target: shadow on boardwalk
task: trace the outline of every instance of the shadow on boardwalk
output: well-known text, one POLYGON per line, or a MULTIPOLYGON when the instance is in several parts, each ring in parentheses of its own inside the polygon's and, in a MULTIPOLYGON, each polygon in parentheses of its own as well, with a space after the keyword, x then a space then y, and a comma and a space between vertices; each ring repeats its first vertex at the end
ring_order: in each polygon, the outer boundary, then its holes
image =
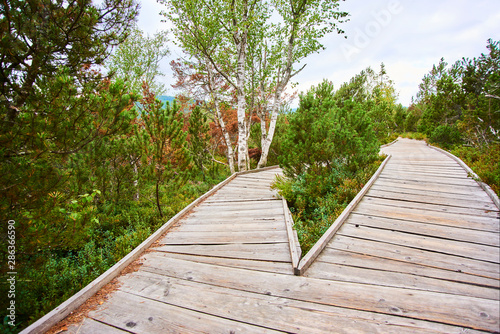
POLYGON ((499 210, 487 195, 454 160, 418 141, 402 140, 382 150, 393 155, 376 181, 303 276, 294 277, 282 203, 268 187, 279 169, 238 176, 198 206, 168 231, 142 258, 143 265, 136 271, 120 277, 120 287, 109 295, 108 299, 81 322, 70 327, 68 333, 258 333, 278 332, 299 333, 467 333, 499 331, 500 286, 499 261, 499 210))

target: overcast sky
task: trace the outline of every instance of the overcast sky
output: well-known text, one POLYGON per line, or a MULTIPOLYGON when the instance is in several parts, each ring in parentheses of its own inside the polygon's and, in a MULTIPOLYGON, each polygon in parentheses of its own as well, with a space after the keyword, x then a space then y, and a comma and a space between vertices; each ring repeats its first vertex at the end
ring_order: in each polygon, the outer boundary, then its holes
MULTIPOLYGON (((369 66, 378 71, 382 62, 385 64, 388 75, 394 81, 396 89, 399 94, 399 102, 406 106, 410 104, 412 96, 416 95, 421 78, 431 70, 433 64, 437 64, 442 56, 450 65, 463 57, 474 58, 487 51, 486 47, 488 38, 500 40, 500 0, 376 0, 364 1, 349 0, 340 2, 340 9, 350 13, 349 21, 340 26, 346 33, 347 39, 340 35, 331 34, 322 41, 327 48, 318 54, 311 55, 304 61, 308 65, 294 80, 299 83, 297 90, 304 91, 326 78, 332 81, 336 88, 364 69, 369 66)), ((150 34, 168 29, 168 23, 162 23, 159 13, 164 7, 153 0, 141 0, 141 8, 138 24, 140 28, 150 34)), ((163 80, 169 85, 173 83, 168 63, 182 55, 172 47, 172 55, 161 64, 167 76, 163 80)), ((175 96, 175 91, 171 88, 168 93, 175 96)))

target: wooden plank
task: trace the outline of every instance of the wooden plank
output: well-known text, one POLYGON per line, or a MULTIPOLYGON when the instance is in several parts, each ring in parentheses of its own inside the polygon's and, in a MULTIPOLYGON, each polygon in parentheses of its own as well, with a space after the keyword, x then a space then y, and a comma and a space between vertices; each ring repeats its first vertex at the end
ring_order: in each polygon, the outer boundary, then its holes
POLYGON ((135 333, 227 333, 231 332, 236 333, 242 332, 255 333, 273 333, 273 331, 260 327, 233 321, 219 317, 215 317, 204 313, 174 306, 121 291, 117 291, 110 296, 110 300, 103 306, 89 314, 94 319, 120 329, 135 333))
POLYGON ((298 267, 300 259, 300 254, 299 252, 300 246, 295 238, 293 227, 293 220, 286 201, 283 197, 282 202, 282 206, 284 213, 285 221, 287 236, 291 257, 293 269, 296 274, 300 274, 298 267))
POLYGON ((386 171, 390 171, 395 170, 393 171, 403 170, 414 171, 427 172, 429 171, 439 173, 443 173, 454 172, 463 173, 467 177, 467 173, 460 165, 456 164, 451 166, 443 165, 434 166, 424 165, 413 165, 401 163, 397 165, 393 163, 386 167, 386 171))
POLYGON ((209 256, 231 258, 237 258, 254 260, 258 260, 278 262, 291 262, 288 243, 276 243, 272 244, 233 244, 211 245, 170 245, 160 246, 155 248, 156 251, 175 253, 209 256))
POLYGON ((168 221, 154 233, 109 269, 74 295, 54 309, 22 331, 23 334, 44 332, 61 320, 85 302, 89 298, 113 279, 124 269, 134 261, 162 235, 173 225, 186 215, 190 211, 206 198, 214 194, 232 180, 235 176, 235 173, 220 183, 188 205, 168 221))
POLYGON ((245 202, 262 201, 276 200, 277 198, 273 196, 270 196, 266 197, 257 197, 246 199, 248 198, 234 199, 219 199, 211 197, 204 201, 204 203, 210 204, 209 203, 221 204, 225 203, 226 204, 232 204, 230 205, 236 204, 241 202, 245 202))
MULTIPOLYGON (((397 272, 419 276, 439 279, 443 281, 450 281, 479 286, 490 287, 496 289, 500 289, 500 280, 473 275, 466 273, 432 267, 421 264, 411 262, 412 259, 395 259, 366 254, 348 250, 342 250, 326 247, 316 261, 335 264, 348 265, 363 268, 367 268, 377 270, 397 272)), ((359 248, 353 247, 359 251, 359 248)))
POLYGON ((338 234, 376 241, 379 241, 392 244, 426 250, 457 256, 500 264, 500 248, 491 246, 443 239, 390 230, 383 230, 376 228, 359 225, 349 224, 345 224, 338 232, 338 234))
POLYGON ((124 334, 131 333, 128 331, 124 331, 114 327, 89 318, 84 318, 82 322, 71 326, 67 329, 69 330, 62 332, 65 333, 72 334, 95 333, 118 334, 124 334))
POLYGON ((240 198, 252 199, 261 197, 265 196, 266 197, 276 197, 276 192, 268 188, 256 189, 246 189, 243 193, 240 187, 228 187, 224 188, 216 194, 214 196, 215 198, 220 199, 242 199, 240 198))
POLYGON ((435 183, 412 180, 396 179, 388 177, 380 177, 376 185, 399 188, 414 189, 425 191, 430 191, 446 193, 451 194, 457 194, 469 196, 472 198, 479 198, 483 199, 488 198, 482 190, 476 187, 466 186, 454 186, 448 185, 444 187, 440 184, 435 184, 435 183))
POLYGON ((226 231, 217 231, 185 232, 173 231, 161 239, 159 240, 159 244, 165 245, 170 244, 170 245, 189 244, 213 244, 236 243, 240 244, 247 243, 272 243, 285 242, 287 239, 287 235, 286 231, 242 231, 228 230, 226 231))
POLYGON ((374 184, 367 195, 377 197, 390 199, 416 201, 420 200, 423 195, 427 202, 435 204, 461 206, 494 211, 499 211, 494 204, 489 198, 482 200, 475 198, 471 198, 470 195, 463 195, 439 192, 434 192, 411 189, 413 190, 401 188, 395 189, 394 187, 382 186, 374 184))
POLYGON ((368 194, 364 197, 363 201, 372 205, 403 208, 415 208, 426 212, 435 211, 480 217, 489 217, 497 219, 499 217, 499 213, 496 209, 495 211, 489 210, 466 207, 446 205, 426 203, 426 196, 421 196, 418 201, 400 200, 375 197, 368 194))
POLYGON ((451 170, 449 169, 445 172, 437 172, 430 168, 425 169, 421 168, 420 170, 413 168, 408 168, 406 169, 398 167, 399 168, 392 168, 384 171, 384 175, 388 175, 407 176, 411 179, 415 178, 422 180, 437 178, 441 179, 445 182, 450 181, 454 182, 458 180, 467 180, 467 184, 471 179, 467 177, 467 173, 463 170, 455 169, 451 170))
POLYGON ((255 210, 251 209, 233 210, 226 211, 222 210, 217 211, 216 209, 210 210, 197 210, 191 213, 190 217, 195 217, 200 218, 207 217, 214 218, 214 212, 217 213, 216 218, 230 217, 234 218, 243 217, 262 217, 277 215, 283 215, 282 208, 278 207, 274 208, 260 210, 256 209, 255 210))
POLYGON ((396 172, 398 173, 392 172, 394 173, 386 173, 380 177, 402 180, 412 180, 422 182, 426 182, 444 185, 466 186, 476 187, 477 183, 473 179, 448 177, 436 176, 426 176, 419 174, 414 173, 396 172))
POLYGON ((356 196, 349 204, 323 235, 309 251, 301 260, 298 267, 297 272, 301 276, 317 257, 342 225, 352 211, 353 211, 374 182, 375 182, 389 160, 392 156, 388 156, 382 163, 375 173, 356 196))
POLYGON ((327 247, 341 250, 348 251, 406 262, 442 269, 465 273, 498 280, 500 279, 498 264, 444 254, 440 254, 435 252, 386 243, 377 241, 355 238, 348 236, 340 235, 336 235, 327 247))
POLYGON ((222 271, 218 267, 205 264, 166 258, 159 263, 155 263, 153 258, 147 258, 142 270, 186 280, 279 297, 385 314, 395 315, 482 330, 494 331, 498 329, 499 321, 499 305, 496 301, 465 296, 459 296, 433 292, 344 282, 333 282, 306 277, 272 274, 233 268, 226 268, 222 271))
POLYGON ((276 200, 262 201, 250 201, 231 203, 205 203, 194 210, 194 213, 209 211, 231 212, 234 211, 257 210, 266 210, 281 209, 281 200, 275 199, 276 200))
POLYGON ((152 256, 161 257, 167 257, 190 261, 230 267, 261 271, 282 274, 293 275, 294 271, 291 263, 287 262, 260 261, 256 260, 240 259, 230 258, 214 257, 199 255, 194 255, 174 253, 170 253, 154 252, 152 256))
POLYGON ((499 232, 499 228, 495 218, 487 217, 477 217, 455 213, 432 211, 424 211, 413 208, 409 208, 389 207, 369 204, 366 202, 361 202, 354 212, 361 214, 368 214, 372 216, 404 220, 408 220, 417 222, 430 223, 466 228, 492 232, 499 232))
POLYGON ((173 305, 183 307, 188 300, 190 309, 240 322, 249 323, 263 327, 290 333, 326 333, 335 332, 340 329, 344 332, 385 333, 413 333, 458 332, 458 330, 449 327, 416 320, 411 321, 395 317, 375 315, 371 315, 363 312, 293 300, 258 294, 169 277, 145 272, 134 274, 132 279, 126 281, 121 289, 128 292, 173 305))
POLYGON ((194 220, 189 223, 183 223, 174 227, 167 233, 171 233, 172 231, 181 232, 199 232, 206 231, 210 232, 227 231, 235 230, 242 231, 286 231, 286 228, 283 223, 278 220, 273 220, 263 221, 259 222, 251 221, 244 223, 236 222, 238 223, 226 223, 222 222, 219 224, 210 224, 212 223, 205 224, 201 221, 194 221, 194 220))
POLYGON ((321 279, 376 285, 437 292, 453 295, 467 296, 493 300, 498 301, 500 298, 500 291, 495 288, 482 287, 449 281, 444 281, 440 279, 424 277, 423 276, 378 269, 363 268, 342 264, 335 264, 328 262, 322 262, 319 257, 312 266, 307 271, 305 276, 321 279))
POLYGON ((276 193, 268 188, 255 189, 251 189, 247 187, 239 186, 227 186, 221 190, 218 194, 214 195, 215 198, 229 198, 229 199, 233 198, 237 199, 238 198, 248 198, 246 199, 258 198, 264 196, 275 196, 276 193))
POLYGON ((406 232, 415 234, 440 238, 468 242, 476 244, 481 244, 500 247, 500 239, 498 233, 475 230, 464 228, 410 221, 406 220, 391 219, 380 217, 366 215, 364 214, 352 213, 348 220, 347 219, 346 224, 351 224, 370 227, 374 227, 382 229, 406 232))
POLYGON ((278 222, 283 222, 284 217, 282 213, 270 216, 272 215, 267 215, 264 217, 260 217, 257 215, 237 217, 239 216, 235 216, 222 217, 210 216, 198 217, 196 216, 190 216, 184 220, 186 224, 242 224, 266 223, 275 224, 278 222))
POLYGON ((444 154, 449 157, 455 161, 466 170, 468 174, 469 174, 474 178, 479 185, 488 195, 498 208, 500 209, 500 200, 496 193, 486 184, 480 180, 479 176, 468 166, 459 158, 448 152, 436 147, 432 146, 430 146, 431 148, 440 152, 444 154))

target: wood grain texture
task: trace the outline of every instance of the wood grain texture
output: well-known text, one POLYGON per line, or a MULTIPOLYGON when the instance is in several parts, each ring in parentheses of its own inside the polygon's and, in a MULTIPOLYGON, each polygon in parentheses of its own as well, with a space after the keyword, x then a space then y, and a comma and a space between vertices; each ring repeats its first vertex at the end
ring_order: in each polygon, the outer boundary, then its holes
POLYGON ((142 257, 143 264, 137 271, 120 277, 121 286, 78 327, 70 327, 68 332, 89 333, 103 332, 120 333, 421 333, 471 333, 500 332, 499 317, 500 281, 499 212, 490 198, 455 160, 419 141, 400 140, 382 149, 392 156, 379 175, 343 216, 342 220, 318 249, 303 276, 294 276, 294 264, 299 255, 289 213, 270 185, 281 170, 276 168, 234 175, 225 185, 205 198, 171 226, 142 257))

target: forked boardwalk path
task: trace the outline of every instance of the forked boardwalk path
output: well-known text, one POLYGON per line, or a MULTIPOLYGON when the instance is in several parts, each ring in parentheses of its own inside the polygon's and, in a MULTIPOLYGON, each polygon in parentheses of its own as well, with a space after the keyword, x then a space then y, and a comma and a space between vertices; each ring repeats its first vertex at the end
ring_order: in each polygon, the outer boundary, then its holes
POLYGON ((266 333, 274 332, 303 333, 463 333, 500 332, 499 211, 490 198, 456 161, 418 141, 401 140, 382 150, 392 156, 375 182, 315 257, 305 256, 306 264, 301 262, 302 276, 294 276, 290 247, 282 201, 275 198, 269 186, 278 169, 238 176, 182 219, 147 252, 142 255, 143 265, 136 271, 120 277, 120 287, 101 305, 78 324, 71 326, 67 332, 76 333, 266 333))

